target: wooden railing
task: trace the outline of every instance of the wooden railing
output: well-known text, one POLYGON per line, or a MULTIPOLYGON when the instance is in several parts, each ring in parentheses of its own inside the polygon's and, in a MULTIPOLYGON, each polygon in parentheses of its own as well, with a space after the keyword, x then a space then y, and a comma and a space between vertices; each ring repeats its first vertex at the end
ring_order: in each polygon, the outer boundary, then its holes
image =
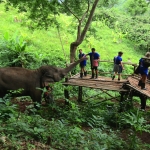
MULTIPOLYGON (((133 66, 133 73, 134 73, 135 70, 138 65, 138 64, 130 62, 121 62, 126 65, 130 65, 133 66)), ((100 60, 100 64, 102 62, 113 63, 115 62, 108 60, 100 60)), ((100 72, 99 70, 99 74, 111 74, 113 72, 100 72)), ((128 75, 129 74, 124 74, 122 73, 123 76, 131 76, 132 74, 128 75)))

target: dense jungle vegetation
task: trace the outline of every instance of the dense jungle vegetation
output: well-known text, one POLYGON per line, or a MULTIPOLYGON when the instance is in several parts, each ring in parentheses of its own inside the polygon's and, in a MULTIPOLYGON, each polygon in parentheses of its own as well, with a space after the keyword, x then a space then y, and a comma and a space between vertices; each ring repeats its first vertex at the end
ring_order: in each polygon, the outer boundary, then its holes
MULTIPOLYGON (((44 99, 42 104, 37 104, 41 109, 35 109, 30 97, 20 97, 13 99, 9 93, 4 98, 0 98, 0 149, 3 150, 36 150, 98 150, 150 150, 150 111, 148 98, 146 112, 139 111, 140 103, 139 98, 134 97, 133 102, 134 107, 123 112, 118 111, 120 107, 119 100, 119 93, 110 91, 108 93, 118 98, 115 100, 106 100, 110 97, 98 89, 94 90, 87 88, 83 88, 83 103, 78 103, 76 99, 78 95, 78 88, 71 86, 67 87, 70 93, 71 99, 67 100, 69 105, 64 104, 65 99, 64 92, 65 87, 62 84, 63 80, 52 85, 53 89, 54 102, 51 104, 45 104, 44 99)), ((71 11, 76 12, 77 17, 84 11, 87 1, 59 1, 59 5, 64 4, 64 6, 70 7, 70 11, 66 11, 66 7, 62 7, 55 15, 46 12, 60 7, 56 7, 55 0, 46 2, 53 2, 53 8, 47 8, 46 5, 44 10, 37 9, 31 11, 30 7, 41 1, 34 1, 25 3, 26 1, 21 0, 18 6, 19 1, 12 0, 0 1, 0 67, 15 66, 23 67, 31 69, 35 69, 48 64, 64 68, 70 61, 70 44, 77 39, 77 32, 78 22, 75 16, 71 14, 71 11), (38 10, 42 11, 51 18, 42 18, 38 10), (24 6, 28 4, 28 9, 24 6), (26 8, 27 12, 22 10, 26 8), (39 19, 35 19, 38 15, 39 19)), ((108 60, 112 61, 113 57, 117 55, 118 51, 123 51, 123 61, 126 62, 138 63, 139 59, 148 51, 150 51, 150 9, 149 0, 103 0, 98 3, 91 23, 83 41, 78 46, 75 52, 75 59, 78 60, 78 49, 82 48, 84 53, 90 52, 92 47, 95 47, 97 52, 100 54, 101 60, 108 60)), ((110 78, 113 64, 104 63, 100 63, 99 71, 110 72, 110 78)), ((125 65, 125 69, 122 73, 129 74, 133 74, 133 66, 125 65)), ((79 73, 79 66, 74 69, 73 73, 79 73)), ((87 65, 87 70, 90 70, 89 59, 87 65)), ((86 23, 82 23, 82 29, 86 23)), ((125 101, 125 105, 128 105, 128 101, 125 101)))

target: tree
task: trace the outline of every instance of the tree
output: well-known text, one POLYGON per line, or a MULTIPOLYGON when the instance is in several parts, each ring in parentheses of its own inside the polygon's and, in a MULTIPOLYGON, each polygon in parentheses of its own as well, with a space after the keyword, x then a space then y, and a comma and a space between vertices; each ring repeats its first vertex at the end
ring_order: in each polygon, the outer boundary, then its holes
MULTIPOLYGON (((70 45, 70 63, 74 62, 76 49, 83 41, 92 21, 92 19, 94 15, 95 10, 98 5, 99 0, 72 0, 34 0, 30 1, 26 0, 6 0, 6 9, 9 10, 9 6, 12 6, 17 8, 19 12, 25 11, 28 17, 28 18, 32 20, 36 23, 36 27, 44 27, 46 30, 53 23, 57 24, 57 22, 55 16, 60 13, 67 12, 68 14, 72 14, 77 20, 78 21, 77 30, 77 37, 74 42, 73 41, 70 45)), ((118 0, 104 0, 100 1, 99 7, 106 6, 113 6, 118 0)))
MULTIPOLYGON (((87 9, 84 14, 83 14, 81 18, 77 17, 79 16, 74 15, 78 21, 77 36, 76 40, 70 44, 70 61, 71 63, 74 62, 75 57, 75 53, 77 48, 82 42, 83 41, 87 31, 88 31, 89 28, 92 21, 92 16, 93 18, 94 12, 95 10, 99 0, 95 0, 91 9, 90 12, 89 16, 82 31, 81 30, 82 24, 84 20, 85 19, 87 14, 88 14, 90 6, 90 2, 88 0, 88 5, 87 9)), ((72 14, 74 14, 73 12, 72 14)))

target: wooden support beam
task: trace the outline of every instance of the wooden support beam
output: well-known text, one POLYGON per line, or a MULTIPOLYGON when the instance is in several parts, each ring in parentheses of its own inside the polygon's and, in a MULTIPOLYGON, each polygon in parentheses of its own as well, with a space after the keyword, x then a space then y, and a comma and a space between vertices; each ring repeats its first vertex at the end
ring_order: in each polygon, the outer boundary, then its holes
POLYGON ((78 102, 82 102, 82 86, 79 86, 78 95, 78 102))
POLYGON ((104 92, 104 93, 111 97, 114 97, 110 94, 105 90, 100 89, 104 92))
MULTIPOLYGON (((66 99, 69 99, 69 93, 67 89, 68 88, 65 88, 64 91, 65 100, 65 104, 69 105, 67 104, 69 104, 67 100, 66 102, 66 99)), ((68 82, 68 78, 65 78, 65 82, 68 82)), ((67 87, 69 85, 65 85, 65 87, 67 87)))

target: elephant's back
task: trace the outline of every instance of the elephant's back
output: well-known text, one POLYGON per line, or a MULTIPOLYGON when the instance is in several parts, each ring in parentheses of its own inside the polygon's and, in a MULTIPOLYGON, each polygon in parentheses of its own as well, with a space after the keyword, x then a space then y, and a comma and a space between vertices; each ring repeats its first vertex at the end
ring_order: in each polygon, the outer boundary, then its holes
POLYGON ((30 83, 30 85, 32 81, 33 83, 36 77, 36 74, 31 70, 23 68, 15 67, 9 67, 7 68, 0 68, 0 85, 5 86, 9 86, 13 87, 13 86, 25 88, 26 85, 30 83))
POLYGON ((34 71, 25 68, 17 67, 8 67, 4 68, 0 68, 0 77, 3 76, 10 76, 8 75, 12 76, 25 75, 33 74, 31 73, 34 71))

